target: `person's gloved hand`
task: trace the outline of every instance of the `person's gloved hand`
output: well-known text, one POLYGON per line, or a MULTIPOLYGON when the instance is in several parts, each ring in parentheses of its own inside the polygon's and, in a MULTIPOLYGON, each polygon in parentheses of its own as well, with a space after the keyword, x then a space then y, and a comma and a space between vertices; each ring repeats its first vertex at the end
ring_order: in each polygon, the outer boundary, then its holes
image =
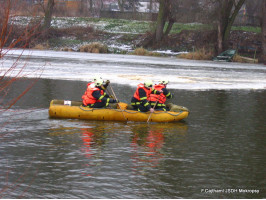
POLYGON ((106 83, 107 86, 110 82, 109 80, 106 80, 105 84, 106 83))
POLYGON ((114 99, 110 99, 110 101, 108 102, 113 103, 119 103, 119 100, 114 99))
POLYGON ((152 108, 150 108, 150 112, 153 113, 154 111, 154 109, 152 108))

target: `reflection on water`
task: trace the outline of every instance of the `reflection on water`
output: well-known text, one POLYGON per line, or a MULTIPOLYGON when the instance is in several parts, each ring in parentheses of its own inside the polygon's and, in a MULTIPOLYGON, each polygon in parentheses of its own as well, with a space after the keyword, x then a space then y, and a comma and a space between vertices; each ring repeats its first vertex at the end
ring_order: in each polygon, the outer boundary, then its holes
MULTIPOLYGON (((148 125, 145 123, 130 123, 126 124, 127 130, 124 140, 124 144, 129 144, 125 148, 130 154, 129 159, 133 174, 137 174, 144 175, 148 169, 157 167, 164 158, 163 148, 165 144, 165 139, 173 136, 173 134, 177 137, 184 137, 187 133, 188 128, 186 122, 172 123, 164 123, 160 124, 152 123, 148 125)), ((61 125, 58 127, 50 129, 49 135, 55 137, 64 138, 60 141, 61 145, 73 142, 71 141, 66 141, 64 136, 73 134, 75 137, 80 138, 80 142, 77 142, 80 147, 80 152, 86 159, 86 164, 83 164, 86 172, 81 173, 86 176, 95 176, 95 173, 99 171, 98 167, 103 163, 101 158, 105 156, 105 148, 110 145, 111 142, 115 143, 114 133, 120 134, 121 130, 121 124, 123 127, 123 124, 117 123, 114 127, 110 127, 110 123, 98 122, 93 123, 89 123, 89 128, 69 127, 65 127, 61 125)), ((88 126, 88 123, 83 123, 82 127, 88 126)), ((70 140, 74 140, 72 136, 70 140)))
POLYGON ((160 161, 164 158, 164 154, 162 149, 165 143, 165 137, 168 137, 168 133, 173 131, 173 126, 175 129, 174 133, 178 135, 187 133, 187 126, 182 122, 174 124, 155 124, 148 126, 145 124, 139 124, 132 127, 131 141, 131 145, 133 149, 133 154, 131 158, 133 163, 133 171, 137 174, 144 174, 146 168, 157 167, 160 163, 160 161))
POLYGON ((93 154, 92 151, 91 146, 94 145, 95 145, 94 137, 93 128, 92 130, 88 129, 84 129, 83 131, 82 129, 82 138, 84 147, 83 150, 85 154, 85 155, 87 158, 91 158, 93 154))
POLYGON ((135 152, 131 158, 134 164, 134 170, 138 171, 139 169, 147 167, 155 167, 158 165, 159 161, 163 156, 163 154, 159 152, 163 145, 164 141, 164 137, 162 132, 163 130, 145 130, 138 131, 139 126, 138 128, 133 131, 134 133, 132 136, 132 146, 135 152))

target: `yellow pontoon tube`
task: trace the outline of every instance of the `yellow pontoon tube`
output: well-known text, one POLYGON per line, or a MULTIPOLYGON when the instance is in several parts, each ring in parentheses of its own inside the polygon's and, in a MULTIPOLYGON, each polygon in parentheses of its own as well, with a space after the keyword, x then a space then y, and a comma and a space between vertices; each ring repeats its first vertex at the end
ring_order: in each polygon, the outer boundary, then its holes
POLYGON ((150 112, 145 113, 129 109, 127 103, 119 103, 120 106, 116 105, 112 105, 112 107, 108 108, 93 108, 83 107, 81 102, 75 101, 56 100, 52 100, 50 104, 49 111, 49 116, 52 118, 61 118, 78 119, 91 120, 114 121, 130 121, 145 122, 149 119, 150 122, 170 122, 179 121, 183 119, 188 117, 189 113, 188 109, 184 107, 171 104, 172 108, 175 108, 175 111, 155 111, 151 114, 150 112))

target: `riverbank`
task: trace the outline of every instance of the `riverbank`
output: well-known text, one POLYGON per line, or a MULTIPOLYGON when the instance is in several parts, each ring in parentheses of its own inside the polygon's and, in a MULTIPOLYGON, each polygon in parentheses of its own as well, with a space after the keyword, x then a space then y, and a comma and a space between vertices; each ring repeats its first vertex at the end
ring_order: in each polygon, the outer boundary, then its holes
MULTIPOLYGON (((47 35, 35 38, 29 44, 29 48, 38 49, 44 49, 62 51, 81 51, 82 47, 96 42, 103 46, 107 50, 102 53, 127 54, 132 53, 136 48, 141 47, 142 41, 152 33, 155 26, 154 22, 114 19, 90 18, 64 17, 55 17, 52 22, 52 26, 47 35)), ((211 55, 208 59, 211 59, 215 54, 216 32, 212 30, 212 26, 197 23, 191 24, 183 24, 175 23, 169 36, 161 42, 145 50, 155 53, 156 56, 175 56, 185 52, 190 52, 203 51, 211 55)), ((248 27, 233 27, 231 32, 230 43, 230 48, 238 50, 238 54, 242 56, 246 56, 253 59, 261 56, 262 52, 262 45, 260 32, 260 28, 248 27)), ((25 25, 33 19, 26 17, 18 17, 13 19, 16 25, 25 25)))

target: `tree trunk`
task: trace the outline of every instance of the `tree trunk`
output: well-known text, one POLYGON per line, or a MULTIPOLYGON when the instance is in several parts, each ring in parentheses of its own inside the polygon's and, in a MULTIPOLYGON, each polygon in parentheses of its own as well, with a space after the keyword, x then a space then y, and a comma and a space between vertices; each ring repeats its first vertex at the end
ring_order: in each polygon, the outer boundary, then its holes
POLYGON ((167 12, 168 24, 168 25, 164 34, 164 38, 166 35, 167 37, 170 32, 176 20, 175 21, 175 17, 173 17, 172 12, 172 8, 171 10, 172 6, 170 2, 166 5, 168 6, 166 12, 167 12))
POLYGON ((136 13, 136 3, 137 2, 133 1, 133 13, 136 13))
POLYGON ((118 5, 121 12, 124 12, 124 0, 118 0, 118 5))
POLYGON ((93 4, 92 0, 90 0, 90 13, 92 13, 93 9, 93 4))
POLYGON ((149 11, 151 13, 153 9, 153 0, 150 0, 149 11))
POLYGON ((103 10, 104 9, 104 5, 103 0, 101 0, 101 3, 100 10, 103 10))
POLYGON ((80 11, 81 9, 82 16, 88 16, 88 0, 81 0, 81 4, 80 7, 81 5, 80 11))
POLYGON ((228 48, 229 44, 229 42, 230 32, 233 24, 238 13, 245 1, 246 0, 240 0, 236 3, 237 0, 223 0, 218 2, 219 4, 218 18, 217 35, 218 53, 220 53, 228 48))
POLYGON ((262 27, 261 26, 262 30, 262 37, 263 53, 262 58, 259 60, 263 63, 266 64, 266 14, 265 16, 266 10, 266 0, 263 0, 262 9, 262 19, 261 17, 262 21, 261 25, 262 27))
POLYGON ((223 50, 223 37, 222 28, 223 30, 222 25, 222 24, 219 20, 217 30, 217 40, 218 50, 218 54, 220 54, 223 50))
POLYGON ((167 14, 167 10, 166 10, 168 6, 167 7, 168 1, 169 0, 160 0, 159 3, 160 3, 158 16, 157 19, 157 23, 155 35, 155 41, 157 42, 162 40, 164 34, 163 33, 164 27, 166 22, 167 14))
POLYGON ((175 22, 175 21, 172 17, 170 20, 169 18, 169 22, 168 25, 164 34, 164 36, 167 36, 170 32, 175 22))
POLYGON ((48 29, 51 27, 51 23, 53 11, 55 3, 54 0, 48 0, 47 5, 45 11, 44 22, 43 29, 47 30, 48 29))
POLYGON ((226 31, 230 16, 231 11, 233 6, 233 1, 235 0, 223 0, 218 2, 218 9, 219 9, 218 13, 218 17, 217 34, 218 34, 217 36, 218 54, 224 51, 225 46, 224 48, 226 41, 225 43, 225 38, 224 36, 226 31))
MULTIPOLYGON (((245 1, 246 0, 240 0, 235 6, 232 14, 230 18, 230 14, 229 12, 229 17, 227 21, 227 26, 225 27, 223 39, 224 42, 223 46, 223 50, 227 49, 229 45, 229 41, 230 33, 232 26, 238 13, 245 1)), ((229 3, 229 8, 227 9, 232 10, 233 6, 233 1, 230 5, 229 3)))

